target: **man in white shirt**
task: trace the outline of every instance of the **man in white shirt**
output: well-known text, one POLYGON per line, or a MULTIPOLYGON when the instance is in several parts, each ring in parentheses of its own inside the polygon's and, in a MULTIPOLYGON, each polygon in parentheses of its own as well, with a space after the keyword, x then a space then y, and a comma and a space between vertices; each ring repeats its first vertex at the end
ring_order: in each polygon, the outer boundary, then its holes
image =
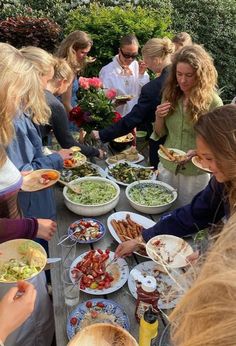
POLYGON ((117 100, 117 106, 116 110, 123 116, 129 113, 133 107, 137 102, 142 86, 149 82, 149 76, 146 71, 147 67, 143 61, 137 61, 136 58, 138 55, 139 44, 137 39, 135 35, 132 34, 122 37, 120 41, 120 46, 118 54, 113 58, 112 62, 111 62, 102 68, 99 74, 99 77, 102 81, 105 88, 112 88, 116 89, 118 96, 128 95, 132 98, 128 101, 123 101, 117 100))

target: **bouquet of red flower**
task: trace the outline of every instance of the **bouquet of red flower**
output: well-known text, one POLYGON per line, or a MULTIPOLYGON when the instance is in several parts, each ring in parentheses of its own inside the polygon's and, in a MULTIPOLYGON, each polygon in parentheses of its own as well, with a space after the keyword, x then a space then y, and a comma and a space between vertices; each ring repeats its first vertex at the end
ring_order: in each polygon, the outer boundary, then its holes
POLYGON ((116 91, 113 89, 104 89, 102 83, 100 79, 95 77, 89 78, 80 77, 79 82, 78 102, 78 106, 73 108, 70 113, 69 120, 75 122, 79 128, 83 128, 88 134, 93 130, 99 130, 104 128, 121 119, 121 115, 115 111, 113 100, 116 95, 116 91))

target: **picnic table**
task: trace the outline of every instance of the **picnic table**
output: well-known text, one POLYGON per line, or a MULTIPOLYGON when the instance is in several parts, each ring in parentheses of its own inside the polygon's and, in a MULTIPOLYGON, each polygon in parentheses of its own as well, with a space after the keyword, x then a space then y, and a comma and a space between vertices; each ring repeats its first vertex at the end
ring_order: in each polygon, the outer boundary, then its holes
MULTIPOLYGON (((67 330, 66 332, 67 316, 72 309, 65 304, 63 282, 62 280, 63 266, 61 262, 52 265, 51 270, 52 289, 56 337, 56 342, 57 346, 64 346, 68 344, 67 330)), ((68 226, 75 221, 83 217, 75 214, 68 210, 64 203, 63 195, 62 193, 63 187, 58 185, 59 186, 55 186, 55 194, 57 209, 57 218, 58 230, 55 236, 49 243, 49 249, 50 257, 62 257, 63 248, 57 245, 61 236, 67 233, 68 226)), ((136 339, 138 342, 139 326, 135 318, 135 307, 136 301, 129 291, 127 282, 122 288, 115 292, 101 297, 113 300, 123 307, 129 318, 131 327, 130 332, 136 339)), ((98 241, 92 244, 77 244, 76 249, 76 257, 92 249, 104 249, 108 248, 114 252, 118 244, 107 229, 105 237, 98 241)), ((127 211, 139 213, 131 207, 125 195, 125 187, 120 186, 121 190, 119 202, 115 209, 104 215, 96 216, 96 219, 103 223, 105 225, 107 225, 107 219, 112 213, 120 211, 127 211)), ((148 259, 135 254, 126 258, 130 270, 138 264, 144 261, 148 261, 148 259)), ((158 345, 159 340, 166 324, 164 319, 160 313, 159 322, 159 332, 155 345, 158 345)), ((88 294, 81 291, 80 294, 80 303, 93 298, 98 298, 98 296, 88 294)), ((107 166, 105 161, 95 160, 96 164, 103 168, 107 166)), ((155 221, 160 217, 157 215, 145 215, 143 215, 155 221)), ((142 162, 143 166, 148 166, 147 159, 142 162)))

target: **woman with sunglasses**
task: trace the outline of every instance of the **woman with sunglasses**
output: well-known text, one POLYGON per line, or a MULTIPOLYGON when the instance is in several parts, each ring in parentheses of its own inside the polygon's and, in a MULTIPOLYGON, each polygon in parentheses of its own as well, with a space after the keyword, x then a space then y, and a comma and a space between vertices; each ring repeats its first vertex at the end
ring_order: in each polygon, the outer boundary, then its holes
POLYGON ((143 61, 138 62, 136 59, 138 55, 139 44, 137 39, 135 35, 130 34, 121 38, 120 42, 119 51, 117 55, 113 59, 110 63, 102 68, 99 74, 99 76, 102 81, 105 88, 115 88, 118 96, 127 95, 133 95, 132 99, 129 101, 118 101, 117 106, 117 111, 123 116, 130 112, 133 107, 137 102, 141 89, 143 85, 149 82, 149 76, 146 70, 146 65, 143 61))

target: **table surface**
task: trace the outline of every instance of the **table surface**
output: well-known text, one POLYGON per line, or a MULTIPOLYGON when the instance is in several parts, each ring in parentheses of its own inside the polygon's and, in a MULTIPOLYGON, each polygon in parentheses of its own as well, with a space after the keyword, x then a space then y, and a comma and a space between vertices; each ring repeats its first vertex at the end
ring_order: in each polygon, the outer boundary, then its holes
MULTIPOLYGON (((51 265, 51 274, 54 312, 56 335, 56 342, 57 346, 63 346, 67 345, 68 341, 66 330, 66 326, 67 316, 72 309, 65 305, 63 283, 61 277, 62 277, 63 267, 61 262, 51 265)), ((49 243, 49 249, 50 257, 62 257, 62 247, 57 245, 61 236, 67 233, 67 229, 70 224, 76 220, 80 219, 82 216, 77 215, 67 209, 64 203, 62 191, 64 187, 60 186, 54 186, 57 209, 57 218, 58 230, 55 236, 49 243)), ((123 306, 129 318, 131 327, 130 332, 136 339, 138 342, 139 325, 136 320, 134 315, 135 309, 135 300, 129 291, 127 282, 122 288, 115 292, 101 297, 113 300, 123 306)), ((94 244, 77 244, 76 249, 76 257, 92 248, 96 249, 99 248, 104 249, 108 248, 114 252, 118 244, 107 229, 106 236, 94 244)), ((139 213, 131 207, 125 195, 125 187, 120 186, 121 192, 119 202, 115 209, 104 215, 95 218, 99 220, 105 225, 107 225, 107 218, 113 213, 119 211, 129 211, 139 213)), ((130 270, 139 263, 149 260, 140 256, 134 254, 131 256, 126 258, 130 270)), ((165 321, 160 314, 159 323, 159 330, 157 340, 155 344, 158 345, 158 341, 165 327, 165 321)), ((98 298, 99 296, 91 295, 80 291, 80 302, 83 302, 92 298, 98 298)), ((157 222, 159 215, 143 215, 157 222)), ((95 160, 98 165, 103 168, 107 166, 105 162, 100 160, 95 160)), ((148 165, 147 161, 143 161, 142 164, 147 166, 148 165)))

